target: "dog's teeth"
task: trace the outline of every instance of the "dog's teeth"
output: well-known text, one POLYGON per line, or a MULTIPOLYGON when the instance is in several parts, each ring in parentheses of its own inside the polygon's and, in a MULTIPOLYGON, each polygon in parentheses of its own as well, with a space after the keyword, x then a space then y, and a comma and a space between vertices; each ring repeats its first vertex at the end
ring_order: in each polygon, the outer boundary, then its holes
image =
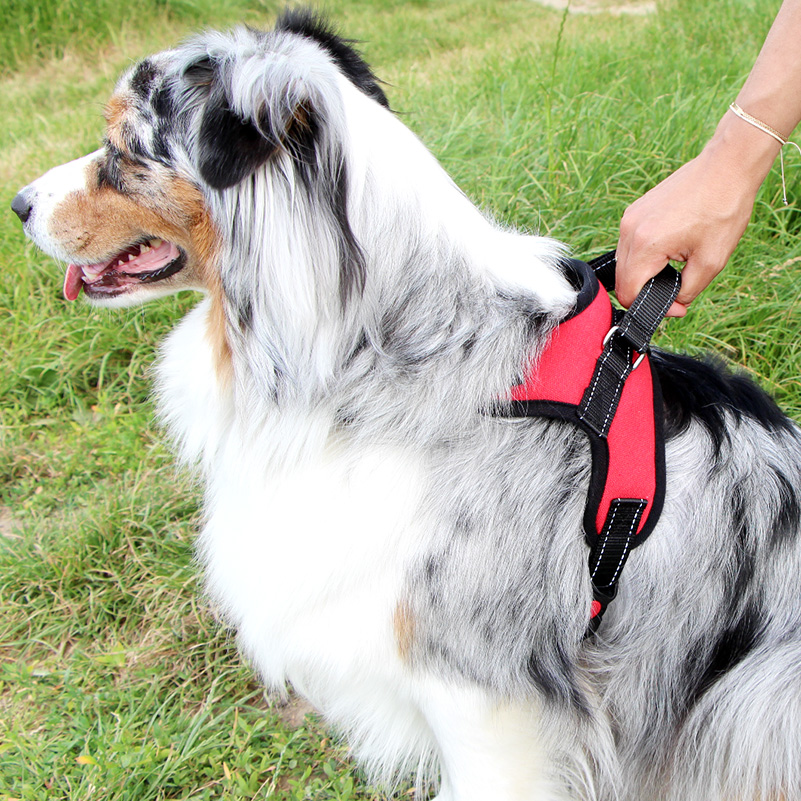
POLYGON ((151 251, 151 247, 148 245, 142 245, 140 248, 140 255, 151 251))
POLYGON ((153 249, 157 249, 159 247, 163 244, 163 240, 159 238, 155 238, 151 240, 150 240, 149 244, 153 249))
POLYGON ((128 254, 127 259, 127 261, 131 261, 135 259, 137 257, 133 254, 128 254))

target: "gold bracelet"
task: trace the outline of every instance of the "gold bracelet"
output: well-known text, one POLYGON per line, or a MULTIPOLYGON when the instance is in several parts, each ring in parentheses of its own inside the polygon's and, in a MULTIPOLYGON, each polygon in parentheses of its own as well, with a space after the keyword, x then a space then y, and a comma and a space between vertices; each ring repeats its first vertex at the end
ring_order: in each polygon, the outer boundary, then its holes
POLYGON ((787 198, 783 152, 783 147, 788 144, 793 145, 801 154, 801 147, 796 143, 784 138, 778 131, 755 117, 746 112, 735 102, 729 107, 732 112, 743 120, 767 134, 780 143, 781 146, 780 151, 781 173, 783 193, 783 198, 785 205, 790 205, 787 198))
POLYGON ((735 102, 730 105, 730 110, 739 117, 775 139, 783 146, 787 144, 789 140, 786 139, 775 129, 746 112, 735 102))

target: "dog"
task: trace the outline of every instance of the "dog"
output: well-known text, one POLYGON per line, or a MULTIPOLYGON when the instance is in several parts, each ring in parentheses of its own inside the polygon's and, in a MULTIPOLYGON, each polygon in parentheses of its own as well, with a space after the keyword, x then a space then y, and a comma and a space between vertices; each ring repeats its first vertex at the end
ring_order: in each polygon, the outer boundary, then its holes
POLYGON ((122 77, 106 109, 107 135, 100 150, 48 172, 22 190, 12 202, 28 236, 47 254, 67 263, 63 294, 109 308, 141 303, 184 289, 205 296, 165 340, 156 371, 158 407, 182 461, 197 468, 205 483, 204 521, 197 546, 209 593, 238 634, 240 648, 269 687, 295 687, 347 740, 369 775, 389 788, 409 774, 443 801, 558 801, 798 801, 801 797, 801 446, 798 429, 751 381, 716 364, 659 352, 650 358, 663 390, 666 484, 662 516, 647 542, 633 552, 612 605, 595 637, 585 638, 592 593, 581 521, 591 469, 588 440, 574 425, 541 418, 512 419, 490 413, 523 378, 576 300, 560 243, 502 228, 473 205, 390 108, 381 84, 353 46, 311 11, 284 12, 272 31, 209 32, 136 64, 122 77))

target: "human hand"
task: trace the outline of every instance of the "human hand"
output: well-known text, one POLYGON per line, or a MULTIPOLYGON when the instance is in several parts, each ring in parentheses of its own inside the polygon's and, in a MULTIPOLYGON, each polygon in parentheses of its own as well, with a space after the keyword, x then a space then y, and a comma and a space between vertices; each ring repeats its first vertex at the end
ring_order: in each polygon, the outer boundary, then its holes
POLYGON ((779 149, 753 136, 746 130, 735 130, 736 137, 729 136, 728 125, 722 123, 716 135, 699 156, 686 164, 631 205, 622 216, 617 253, 616 294, 622 305, 628 308, 646 282, 662 270, 668 261, 684 262, 679 295, 668 312, 668 316, 685 316, 688 306, 711 282, 727 263, 748 224, 757 191, 779 149), (748 149, 752 139, 756 149, 748 149))

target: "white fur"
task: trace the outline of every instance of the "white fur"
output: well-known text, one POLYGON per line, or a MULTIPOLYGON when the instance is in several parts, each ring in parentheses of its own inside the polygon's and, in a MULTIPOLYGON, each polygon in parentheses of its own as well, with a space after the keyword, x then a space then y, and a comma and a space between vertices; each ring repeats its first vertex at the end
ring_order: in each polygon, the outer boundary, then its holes
POLYGON ((75 256, 72 252, 65 250, 58 231, 54 231, 51 223, 53 213, 64 200, 74 193, 86 189, 89 167, 101 156, 102 150, 98 150, 83 157, 53 168, 28 186, 26 190, 34 207, 34 211, 26 226, 28 235, 44 250, 57 259, 68 262, 75 256))

